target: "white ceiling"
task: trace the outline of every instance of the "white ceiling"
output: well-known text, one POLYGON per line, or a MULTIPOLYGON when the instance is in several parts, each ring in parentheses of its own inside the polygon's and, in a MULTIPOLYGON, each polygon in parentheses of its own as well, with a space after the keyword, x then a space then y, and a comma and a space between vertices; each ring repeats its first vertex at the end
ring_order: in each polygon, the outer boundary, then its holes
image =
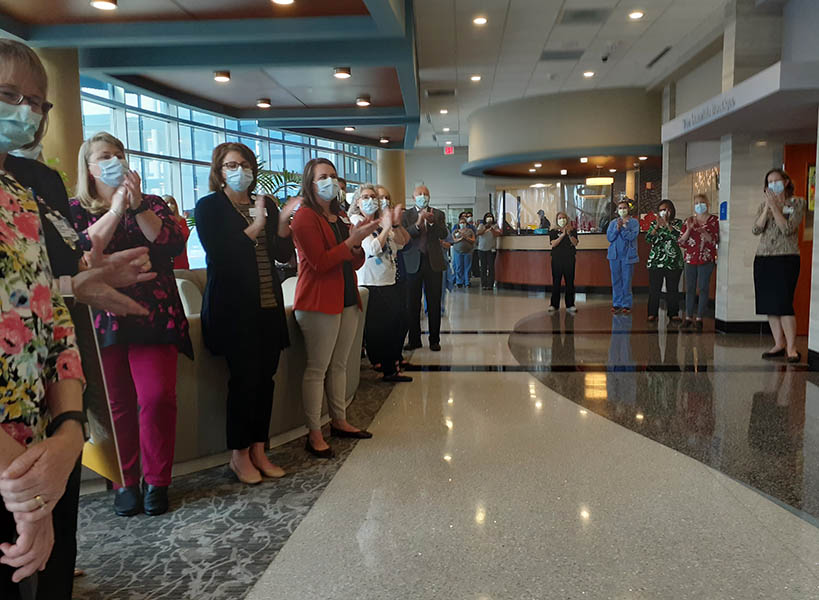
POLYGON ((468 146, 468 117, 475 110, 490 104, 524 97, 584 89, 647 86, 660 80, 678 67, 682 58, 689 56, 704 37, 723 21, 725 0, 415 0, 422 110, 418 147, 443 146, 448 140, 459 146, 468 146), (611 13, 606 23, 590 25, 569 25, 556 23, 564 10, 589 8, 610 9, 611 13), (583 50, 580 60, 541 62, 543 50, 583 50), (426 98, 426 89, 457 89, 456 98, 426 98), (673 49, 650 70, 645 66, 668 45, 673 49), (644 11, 646 16, 640 21, 630 21, 627 14, 636 9, 644 11), (471 22, 478 14, 487 17, 489 22, 480 28, 471 22), (481 74, 482 80, 476 84, 469 80, 472 74, 481 74), (584 79, 583 71, 595 71, 595 78, 584 79), (443 107, 449 111, 446 116, 438 113, 443 107), (443 133, 443 127, 451 127, 451 134, 443 133), (610 54, 608 62, 601 61, 604 54, 610 54))

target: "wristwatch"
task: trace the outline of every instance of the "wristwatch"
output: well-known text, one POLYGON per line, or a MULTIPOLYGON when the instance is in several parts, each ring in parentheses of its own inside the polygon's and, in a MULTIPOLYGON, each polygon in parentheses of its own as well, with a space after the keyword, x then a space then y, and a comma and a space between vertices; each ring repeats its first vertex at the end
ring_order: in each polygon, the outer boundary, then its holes
POLYGON ((91 437, 88 421, 85 415, 82 411, 67 411, 56 416, 49 424, 46 429, 46 437, 52 437, 63 423, 69 420, 78 421, 82 427, 84 441, 89 441, 91 437))
POLYGON ((130 216, 135 216, 150 209, 144 199, 143 199, 139 206, 135 209, 128 209, 127 212, 130 216))

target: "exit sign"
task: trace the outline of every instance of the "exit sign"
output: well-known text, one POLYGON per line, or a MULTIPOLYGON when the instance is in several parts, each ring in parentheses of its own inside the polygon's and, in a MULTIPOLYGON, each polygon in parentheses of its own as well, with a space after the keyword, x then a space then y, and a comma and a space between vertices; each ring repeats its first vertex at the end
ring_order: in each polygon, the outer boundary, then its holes
POLYGON ((445 146, 444 149, 444 155, 454 155, 456 149, 452 146, 445 146))

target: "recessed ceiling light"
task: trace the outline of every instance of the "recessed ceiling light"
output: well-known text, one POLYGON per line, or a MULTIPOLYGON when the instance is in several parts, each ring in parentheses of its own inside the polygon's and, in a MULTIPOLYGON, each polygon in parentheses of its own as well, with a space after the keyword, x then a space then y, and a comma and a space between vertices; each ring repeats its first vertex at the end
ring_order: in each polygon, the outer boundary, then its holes
POLYGON ((532 173, 536 172, 536 169, 535 168, 531 168, 530 167, 529 172, 532 173))
POLYGON ((618 170, 616 169, 609 169, 610 174, 611 173, 614 173, 618 170))
POLYGON ((471 81, 476 82, 480 82, 481 80, 481 75, 475 74, 470 77, 471 81))
POLYGON ((486 17, 482 16, 478 16, 473 19, 473 23, 476 25, 481 26, 487 24, 488 20, 486 17))
POLYGON ((274 4, 283 5, 290 5, 294 3, 294 0, 272 0, 274 4))
POLYGON ((581 163, 588 163, 588 160, 590 160, 586 157, 581 157, 580 160, 581 163))
POLYGON ((439 111, 441 115, 445 115, 448 114, 448 109, 442 109, 439 111))
POLYGON ((568 174, 568 173, 567 169, 562 169, 560 172, 560 174, 564 176, 568 174))
POLYGON ((585 71, 583 74, 584 78, 590 78, 594 77, 595 73, 594 71, 585 71))
POLYGON ((385 144, 389 143, 389 139, 386 137, 381 137, 379 141, 380 141, 381 144, 385 144))
POLYGON ((359 96, 356 100, 356 105, 360 107, 367 107, 371 105, 371 97, 368 95, 361 95, 363 96, 359 96))
POLYGON ((106 11, 116 10, 118 7, 117 0, 91 0, 90 5, 95 8, 101 10, 108 10, 106 11))
POLYGON ((646 156, 638 156, 639 160, 644 161, 648 159, 648 157, 646 156))
POLYGON ((634 20, 634 21, 642 19, 645 15, 644 11, 638 10, 633 10, 629 15, 629 19, 634 20))
POLYGON ((261 98, 256 101, 256 107, 266 109, 271 107, 271 100, 268 98, 261 98))
POLYGON ((445 127, 441 130, 446 133, 446 132, 450 132, 451 130, 451 128, 449 127, 445 127))
POLYGON ((445 142, 447 146, 448 145, 452 145, 454 143, 450 140, 449 140, 445 142))
POLYGON ((349 126, 348 126, 343 129, 348 132, 355 131, 355 127, 349 126))
POLYGON ((224 83, 229 82, 231 78, 230 71, 214 71, 213 77, 216 82, 224 83))
POLYGON ((334 77, 340 79, 349 79, 351 76, 351 67, 336 67, 334 70, 334 77))
POLYGON ((541 168, 543 166, 542 163, 534 163, 534 167, 537 168, 541 168))

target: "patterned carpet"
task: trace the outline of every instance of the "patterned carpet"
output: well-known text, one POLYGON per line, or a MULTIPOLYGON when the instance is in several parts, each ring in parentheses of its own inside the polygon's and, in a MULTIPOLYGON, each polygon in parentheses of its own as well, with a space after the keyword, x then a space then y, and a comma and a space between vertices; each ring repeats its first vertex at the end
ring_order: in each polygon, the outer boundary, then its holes
MULTIPOLYGON (((75 598, 79 600, 152 600, 159 599, 234 600, 243 598, 272 561, 346 459, 357 441, 351 440, 332 440, 337 457, 330 461, 313 459, 305 453, 303 437, 271 451, 272 460, 286 469, 289 475, 278 481, 268 480, 254 487, 238 484, 226 465, 175 479, 171 491, 172 511, 160 517, 119 518, 113 514, 113 492, 84 496, 81 501, 78 543, 79 547, 78 566, 87 574, 75 581, 75 598)), ((376 373, 362 368, 361 384, 356 398, 348 410, 348 419, 357 426, 367 427, 392 389, 392 385, 379 382, 376 373)))

